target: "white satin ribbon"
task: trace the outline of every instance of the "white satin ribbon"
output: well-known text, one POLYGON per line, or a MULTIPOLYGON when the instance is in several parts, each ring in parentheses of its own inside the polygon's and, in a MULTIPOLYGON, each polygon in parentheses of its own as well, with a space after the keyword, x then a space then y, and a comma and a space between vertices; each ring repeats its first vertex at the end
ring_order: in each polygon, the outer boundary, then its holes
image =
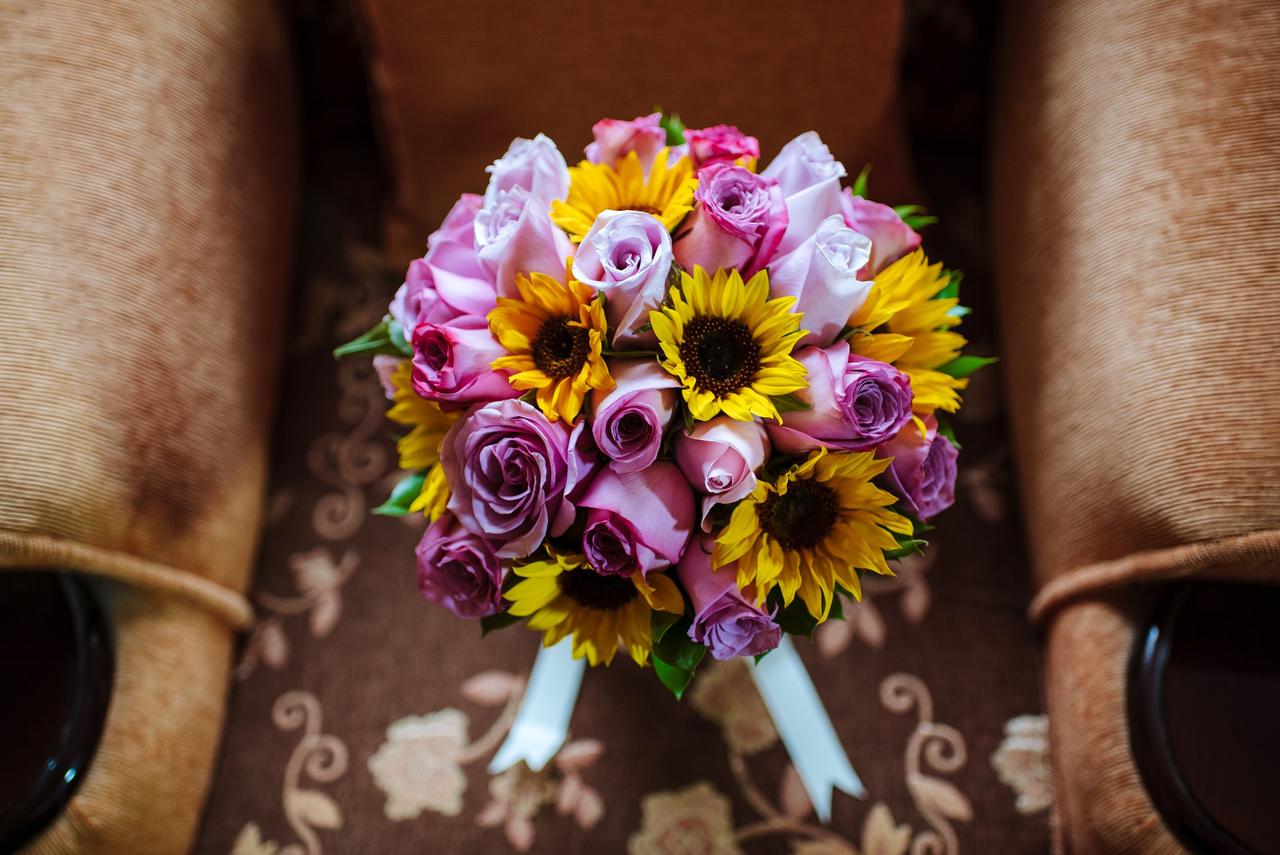
POLYGON ((814 807, 816 815, 824 823, 830 819, 834 788, 859 798, 865 798, 866 791, 848 759, 813 683, 789 638, 784 635, 778 647, 751 668, 756 685, 814 807))
POLYGON ((523 760, 533 772, 539 771, 551 760, 567 738, 569 724, 575 705, 585 667, 585 660, 572 657, 572 638, 566 638, 554 646, 540 648, 534 663, 526 690, 516 717, 506 739, 489 764, 489 772, 496 775, 523 760))

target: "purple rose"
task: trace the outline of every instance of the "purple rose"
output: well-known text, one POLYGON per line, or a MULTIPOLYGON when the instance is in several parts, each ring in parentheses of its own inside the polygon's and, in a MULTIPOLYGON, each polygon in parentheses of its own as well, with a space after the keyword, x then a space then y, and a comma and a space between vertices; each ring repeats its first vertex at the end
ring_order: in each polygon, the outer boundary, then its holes
POLYGON ((861 278, 871 279, 888 265, 918 248, 921 243, 921 236, 908 226, 893 208, 852 195, 852 191, 846 188, 840 199, 842 217, 848 226, 855 231, 868 237, 872 244, 870 258, 861 278))
POLYGON ((465 193, 454 206, 439 229, 428 238, 428 250, 425 256, 410 263, 404 283, 396 293, 389 310, 393 319, 400 323, 405 339, 409 340, 421 322, 446 323, 464 315, 484 316, 495 304, 495 293, 491 279, 482 268, 477 255, 474 238, 474 222, 481 205, 481 197, 465 193))
POLYGON ((704 168, 699 174, 699 183, 695 195, 695 209, 688 221, 688 232, 674 243, 675 258, 688 270, 699 264, 709 271, 734 268, 741 270, 743 277, 748 278, 769 263, 787 227, 788 217, 785 201, 776 181, 759 176, 742 167, 722 162, 704 168))
POLYGON ((839 215, 833 214, 822 221, 816 231, 791 251, 775 257, 770 266, 771 297, 792 296, 797 298, 796 311, 804 314, 803 326, 808 332, 802 343, 824 346, 834 342, 849 319, 865 302, 873 283, 858 277, 871 255, 872 240, 848 227, 839 215))
POLYGON ((592 432, 597 448, 611 461, 610 465, 617 473, 627 473, 648 467, 656 459, 666 427, 670 421, 678 399, 679 382, 651 359, 643 360, 618 360, 609 366, 617 386, 609 394, 595 401, 592 418, 592 432))
POLYGON ((703 129, 685 131, 685 138, 691 159, 698 168, 721 162, 735 163, 741 158, 749 159, 754 163, 760 156, 759 142, 756 138, 743 134, 737 127, 722 124, 703 129))
POLYGON ((491 369, 491 362, 507 353, 492 335, 486 318, 467 316, 446 324, 421 323, 412 336, 413 356, 412 384, 415 392, 422 397, 439 402, 443 409, 457 409, 472 403, 516 397, 521 393, 510 386, 507 372, 491 369))
POLYGON ((469 531, 492 541, 499 558, 524 558, 540 546, 546 534, 559 535, 572 523, 575 511, 564 495, 570 489, 571 428, 560 421, 550 423, 536 407, 515 398, 486 404, 452 426, 442 442, 441 463, 452 491, 447 507, 469 531))
POLYGON ((771 615, 743 597, 736 584, 736 563, 712 571, 710 558, 714 545, 714 535, 703 534, 699 541, 690 545, 678 567, 678 574, 691 600, 695 615, 688 633, 690 639, 706 646, 715 660, 724 660, 750 655, 758 655, 779 646, 782 631, 771 615))
POLYGON ((606 118, 596 122, 592 129, 594 141, 585 148, 585 157, 589 162, 613 165, 631 151, 635 151, 646 173, 658 152, 665 146, 666 133, 660 124, 661 114, 656 112, 630 121, 606 118))
POLYGON ((796 394, 812 405, 812 409, 784 414, 782 425, 768 424, 769 435, 775 449, 788 454, 801 454, 820 447, 848 451, 868 450, 894 438, 911 419, 913 394, 908 376, 891 365, 851 353, 848 343, 841 341, 828 348, 807 347, 794 354, 808 372, 810 387, 796 394))
POLYGON ((667 295, 667 279, 673 258, 670 234, 660 221, 648 213, 632 211, 605 211, 600 213, 582 241, 573 262, 574 278, 595 287, 606 299, 605 309, 613 344, 618 349, 655 345, 657 340, 653 332, 641 333, 638 329, 648 323, 649 313, 659 307, 667 295))
POLYGON ((461 618, 480 618, 500 612, 503 607, 501 591, 503 571, 500 561, 487 541, 464 528, 452 514, 446 513, 428 527, 416 549, 419 585, 422 595, 431 602, 444 606, 461 618))
POLYGON ((708 514, 717 504, 731 504, 744 498, 754 490, 757 482, 755 472, 768 460, 770 447, 764 427, 758 422, 746 422, 722 415, 697 424, 692 432, 678 434, 674 444, 675 458, 682 471, 697 492, 703 494, 701 527, 705 532, 710 529, 708 514))
POLYGON ((945 437, 938 434, 936 417, 930 415, 923 418, 928 432, 922 437, 917 425, 909 424, 901 430, 896 438, 879 449, 880 456, 893 456, 893 462, 885 472, 893 492, 906 501, 913 512, 923 521, 953 505, 957 465, 958 449, 945 437))
POLYGON ((657 462, 647 468, 622 475, 605 468, 597 474, 578 505, 588 510, 583 539, 584 553, 597 572, 627 575, 638 571, 644 574, 678 563, 691 533, 693 514, 693 497, 689 486, 675 464, 657 462))

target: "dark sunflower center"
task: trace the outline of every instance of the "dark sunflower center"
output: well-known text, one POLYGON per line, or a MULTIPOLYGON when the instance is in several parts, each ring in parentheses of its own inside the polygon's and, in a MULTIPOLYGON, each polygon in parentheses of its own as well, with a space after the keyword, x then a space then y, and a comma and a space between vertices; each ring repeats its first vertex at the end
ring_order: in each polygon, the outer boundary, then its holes
POLYGON ((561 572, 556 578, 561 593, 576 604, 585 608, 606 611, 616 611, 631 602, 639 593, 628 577, 613 575, 601 575, 586 567, 579 567, 561 572))
POLYGON ((834 490, 823 484, 809 479, 790 482, 785 495, 770 494, 756 509, 761 529, 776 540, 786 550, 813 548, 825 538, 835 523, 838 515, 838 501, 834 490))
POLYGON ((687 371, 697 382, 698 387, 710 391, 718 396, 724 396, 750 385, 760 365, 760 348, 753 338, 750 328, 742 321, 715 316, 701 315, 694 318, 685 325, 684 338, 679 351, 687 371))
POLYGON ((585 328, 570 325, 573 318, 567 315, 550 318, 543 323, 532 345, 532 357, 537 368, 550 378, 560 378, 574 375, 581 369, 589 354, 589 331, 585 328))
POLYGON ((656 217, 660 217, 662 213, 662 209, 650 205, 638 204, 634 204, 627 207, 626 210, 642 212, 652 215, 656 217))

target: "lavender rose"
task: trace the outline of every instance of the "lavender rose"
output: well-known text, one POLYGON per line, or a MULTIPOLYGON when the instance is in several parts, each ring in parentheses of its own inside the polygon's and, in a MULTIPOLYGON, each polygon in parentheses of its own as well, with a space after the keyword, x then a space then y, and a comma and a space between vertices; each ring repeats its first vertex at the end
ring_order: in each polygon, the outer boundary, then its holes
POLYGON ((633 211, 606 211, 599 214, 581 243, 573 262, 574 277, 600 291, 606 297, 606 315, 614 346, 618 348, 656 345, 656 337, 652 332, 640 333, 639 328, 647 324, 649 313, 661 304, 667 294, 667 278, 673 259, 671 238, 666 228, 651 214, 633 211))
POLYGON ((422 397, 439 402, 444 409, 457 409, 471 403, 516 397, 521 393, 511 387, 507 372, 492 370, 491 363, 506 352, 491 334, 487 320, 483 317, 465 316, 446 324, 421 323, 412 336, 413 356, 412 384, 415 391, 422 397))
POLYGON ((958 449, 945 437, 938 434, 936 418, 931 415, 923 418, 928 432, 923 437, 915 424, 908 424, 896 438, 879 449, 880 456, 893 456, 893 462, 885 472, 893 492, 906 501, 911 510, 923 521, 953 505, 957 465, 958 449))
POLYGON ((858 279, 872 252, 872 240, 847 226, 839 215, 833 214, 822 221, 814 233, 790 252, 775 258, 770 266, 771 296, 792 296, 798 298, 795 310, 804 314, 803 326, 810 333, 803 339, 804 343, 825 346, 835 340, 853 313, 862 307, 874 283, 858 279))
POLYGON ((496 192, 476 215, 474 222, 474 241, 479 264, 496 288, 497 295, 507 297, 518 297, 515 281, 516 274, 543 273, 563 282, 565 270, 565 258, 573 253, 572 243, 563 231, 553 226, 547 204, 524 187, 518 186, 496 192))
POLYGON ((424 258, 414 260, 409 266, 404 283, 397 292, 389 308, 390 316, 400 324, 405 340, 410 340, 415 329, 422 322, 445 323, 464 315, 484 316, 495 304, 495 294, 491 279, 481 267, 474 244, 474 222, 481 205, 481 197, 465 193, 455 204, 439 229, 428 238, 428 250, 424 258))
POLYGON ((626 575, 636 572, 646 573, 678 563, 683 554, 691 532, 693 515, 693 499, 690 487, 676 466, 665 462, 657 462, 644 469, 622 475, 606 468, 597 474, 578 505, 588 510, 582 550, 597 572, 626 575))
POLYGON ((593 407, 592 432, 597 447, 610 461, 610 465, 617 473, 626 473, 645 468, 654 462, 662 442, 663 433, 670 421, 677 401, 679 382, 650 358, 646 360, 619 360, 609 365, 617 386, 608 395, 597 399, 593 407))
POLYGON ((790 141, 761 173, 764 177, 776 180, 784 196, 788 217, 788 225, 777 249, 779 255, 790 252, 812 236, 824 219, 840 212, 840 179, 847 174, 842 164, 834 159, 827 147, 815 132, 807 132, 790 141))
POLYGON ((688 233, 674 243, 675 257, 687 270, 699 265, 711 271, 721 268, 739 268, 746 279, 769 263, 787 227, 788 219, 786 204, 777 182, 757 175, 742 167, 722 162, 704 168, 699 174, 699 184, 695 194, 696 206, 688 221, 688 233))
POLYGON ((690 639, 707 647, 714 659, 723 660, 750 655, 758 655, 774 648, 780 643, 781 630, 771 615, 743 597, 736 584, 736 564, 712 571, 710 558, 714 543, 714 535, 704 534, 699 541, 690 545, 678 567, 678 574, 691 599, 695 615, 688 633, 690 639))
POLYGON ((503 574, 501 563, 488 542, 460 525, 456 517, 447 512, 428 527, 417 547, 419 589, 427 600, 445 607, 461 618, 479 618, 497 613, 503 609, 501 590, 503 574))
POLYGON ((870 239, 872 245, 870 259, 860 278, 871 279, 888 265, 918 248, 921 243, 921 236, 905 223, 893 208, 855 196, 850 189, 846 188, 840 199, 842 217, 849 227, 870 239))
POLYGON ((710 530, 709 513, 716 505, 737 502, 751 493, 757 484, 755 473, 768 459, 770 446, 763 426, 757 422, 744 422, 722 415, 696 425, 692 432, 678 434, 674 446, 676 461, 697 492, 703 494, 701 527, 705 532, 710 530))
POLYGON ((688 147, 689 155, 698 169, 719 162, 735 163, 741 158, 749 159, 753 165, 760 155, 759 141, 755 138, 744 134, 737 127, 722 124, 703 129, 686 130, 685 137, 688 147))
POLYGON ((657 153, 665 146, 666 132, 660 125, 661 113, 654 113, 629 121, 607 118, 596 122, 592 129, 594 141, 585 148, 586 159, 591 162, 612 165, 632 151, 636 152, 642 166, 647 172, 657 153))
POLYGON ((567 196, 570 180, 567 164, 553 141, 542 133, 532 139, 516 138, 505 154, 486 169, 491 177, 484 196, 484 206, 491 208, 496 202, 498 193, 516 188, 522 188, 546 207, 555 199, 562 199, 567 196))
POLYGON ((452 426, 442 442, 441 462, 452 491, 447 507, 467 530, 492 542, 499 558, 525 557, 541 544, 546 534, 561 534, 573 521, 575 510, 564 494, 574 486, 570 482, 571 429, 561 421, 550 423, 536 407, 515 398, 486 404, 452 426))
POLYGON ((794 354, 808 372, 810 387, 798 394, 812 405, 812 409, 784 414, 782 425, 770 424, 767 429, 774 448, 784 453, 801 454, 820 447, 850 451, 869 450, 893 438, 911 421, 913 396, 909 378, 891 365, 851 353, 848 343, 841 341, 828 348, 807 347, 794 354))

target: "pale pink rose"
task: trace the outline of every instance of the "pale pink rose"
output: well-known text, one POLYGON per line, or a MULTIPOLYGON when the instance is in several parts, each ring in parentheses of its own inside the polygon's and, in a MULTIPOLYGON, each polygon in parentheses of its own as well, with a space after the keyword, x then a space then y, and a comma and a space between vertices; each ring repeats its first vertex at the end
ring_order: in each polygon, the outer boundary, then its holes
POLYGON ((511 387, 507 372, 493 370, 490 363, 507 353, 491 334, 487 320, 482 317, 467 316, 446 324, 421 323, 415 330, 412 338, 413 356, 412 384, 415 392, 426 399, 438 401, 443 409, 452 410, 474 403, 517 397, 521 393, 511 387))
POLYGON ((400 325, 406 342, 412 337, 413 331, 420 322, 445 323, 463 315, 485 315, 496 303, 491 279, 482 268, 477 255, 474 236, 474 221, 481 206, 481 197, 465 193, 455 204, 439 229, 428 238, 428 250, 425 256, 410 263, 404 283, 396 293, 388 312, 400 325))
POLYGON ((596 288, 606 299, 605 310, 613 346, 619 349, 656 345, 656 336, 651 332, 640 333, 638 329, 648 323, 649 313, 660 305, 667 295, 667 278, 673 258, 671 239, 667 229, 651 214, 633 211, 605 211, 600 213, 580 244, 573 263, 574 278, 596 288))
POLYGON ((853 195, 851 190, 846 188, 840 199, 843 218, 849 227, 869 238, 872 245, 869 262, 861 277, 870 280, 888 265, 918 248, 921 243, 921 236, 905 223, 893 208, 853 195))
POLYGON ((621 474, 648 467, 656 460, 665 430, 671 419, 678 401, 679 382, 652 359, 612 360, 609 367, 617 386, 602 398, 595 392, 592 413, 592 432, 596 446, 610 461, 610 467, 621 474))
POLYGON ((735 162, 740 158, 758 159, 760 155, 759 141, 755 138, 744 134, 735 126, 721 124, 709 128, 694 130, 686 130, 685 137, 690 156, 697 168, 720 162, 735 162))
POLYGON ((858 278, 871 255, 872 240, 847 226, 838 214, 824 219, 810 237, 787 254, 776 257, 768 269, 772 297, 792 296, 797 298, 796 311, 804 314, 803 327, 810 332, 802 341, 807 344, 826 346, 836 339, 853 313, 863 305, 873 283, 858 278))
POLYGON ((484 197, 484 207, 493 207, 499 192, 522 188, 545 207, 549 207, 552 200, 566 198, 570 181, 567 163, 553 141, 539 133, 533 140, 516 138, 505 154, 485 170, 491 175, 484 197))
POLYGON ((515 282, 517 274, 543 273, 563 282, 565 278, 566 259, 573 254, 573 246, 567 235, 551 223, 548 207, 521 186, 497 192, 476 215, 474 225, 474 239, 481 267, 495 284, 497 296, 519 297, 515 282))
MULTIPOLYGON (((377 377, 387 399, 392 400, 396 390, 392 380, 392 376, 402 361, 401 357, 384 354, 378 354, 373 357, 372 363, 377 377)), ((411 335, 406 337, 406 341, 411 340, 411 335)))
POLYGON ((770 447, 764 427, 756 422, 745 422, 722 415, 696 425, 691 433, 678 433, 674 445, 675 459, 694 489, 702 495, 701 524, 704 531, 710 531, 709 513, 717 504, 731 504, 744 498, 754 490, 757 482, 755 472, 768 460, 770 447))
POLYGON ((761 174, 777 181, 785 198, 788 217, 788 226, 777 248, 778 255, 790 252, 810 237, 827 217, 840 212, 840 179, 846 175, 843 165, 833 157, 827 147, 815 132, 810 131, 800 135, 788 143, 761 174))
POLYGON ((786 205, 776 182, 757 175, 742 167, 722 162, 704 168, 699 175, 699 184, 695 194, 696 205, 674 246, 675 257, 688 271, 700 265, 712 273, 718 269, 739 269, 746 279, 769 263, 788 225, 786 205))
POLYGON ((659 461, 644 469, 622 475, 606 468, 597 473, 578 505, 587 510, 587 521, 583 536, 583 552, 597 572, 626 575, 636 572, 643 574, 676 564, 683 554, 691 533, 694 511, 692 490, 675 464, 659 461))
POLYGON ((743 597, 736 583, 736 563, 712 571, 710 558, 715 544, 714 535, 704 533, 687 548, 678 568, 678 575, 692 603, 695 615, 687 637, 706 646, 714 659, 727 660, 742 656, 755 656, 777 647, 781 638, 781 629, 770 614, 743 597))
POLYGON ((592 128, 594 141, 585 148, 585 157, 589 162, 613 165, 630 152, 635 151, 646 173, 658 152, 665 146, 666 132, 660 125, 661 113, 653 113, 629 121, 607 118, 599 120, 592 128))

